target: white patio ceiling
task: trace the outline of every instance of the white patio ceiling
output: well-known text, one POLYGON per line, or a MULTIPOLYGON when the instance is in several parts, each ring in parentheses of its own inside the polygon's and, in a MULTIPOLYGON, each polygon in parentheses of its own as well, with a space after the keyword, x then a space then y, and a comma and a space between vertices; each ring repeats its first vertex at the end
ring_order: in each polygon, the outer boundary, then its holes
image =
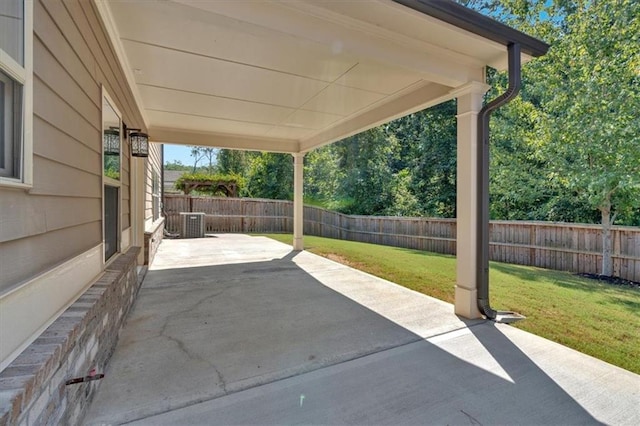
POLYGON ((451 91, 471 81, 483 81, 484 65, 506 67, 506 47, 502 45, 389 0, 331 1, 240 1, 236 0, 198 1, 189 0, 157 1, 122 0, 109 2, 97 0, 97 4, 115 45, 153 141, 233 148, 287 152, 303 152, 452 98, 451 91))

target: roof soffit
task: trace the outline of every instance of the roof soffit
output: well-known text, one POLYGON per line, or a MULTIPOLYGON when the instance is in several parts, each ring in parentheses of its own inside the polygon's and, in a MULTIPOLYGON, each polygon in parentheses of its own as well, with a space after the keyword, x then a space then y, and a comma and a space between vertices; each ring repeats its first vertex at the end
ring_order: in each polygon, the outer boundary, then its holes
POLYGON ((221 143, 223 136, 232 136, 240 149, 265 149, 285 152, 324 144, 323 138, 337 139, 336 129, 349 130, 341 136, 386 120, 379 113, 385 111, 397 117, 444 99, 442 93, 471 81, 483 81, 483 65, 507 55, 499 43, 488 41, 388 0, 371 0, 368 8, 354 8, 347 2, 314 3, 307 1, 285 2, 233 1, 200 2, 185 0, 156 2, 122 1, 104 4, 118 45, 124 53, 123 67, 127 68, 138 103, 149 121, 150 133, 155 129, 175 143, 178 135, 209 145, 221 143), (468 50, 470 44, 479 57, 450 46, 463 46, 468 50), (414 92, 431 97, 417 101, 409 96, 414 92), (400 32, 403 23, 416 29, 400 32), (206 134, 211 135, 211 143, 204 143, 206 134), (409 98, 413 101, 404 103, 397 100, 409 98), (420 90, 430 84, 432 91, 420 90), (385 16, 391 20, 381 26, 385 16), (430 40, 434 35, 440 34, 438 40, 430 40), (388 103, 395 107, 383 108, 388 103))

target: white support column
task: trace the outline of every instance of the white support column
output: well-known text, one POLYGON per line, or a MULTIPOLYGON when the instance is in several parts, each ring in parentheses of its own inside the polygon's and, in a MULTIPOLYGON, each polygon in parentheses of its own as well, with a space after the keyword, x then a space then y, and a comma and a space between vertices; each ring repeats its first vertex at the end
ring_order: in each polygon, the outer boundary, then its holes
MULTIPOLYGON (((131 245, 144 248, 145 216, 146 184, 146 166, 147 160, 137 158, 132 156, 130 164, 131 190, 131 214, 132 238, 131 245)), ((141 265, 144 263, 144 249, 138 254, 138 264, 141 265)))
POLYGON ((453 94, 457 97, 457 250, 457 278, 455 292, 455 314, 471 319, 483 317, 477 306, 476 253, 478 240, 480 236, 480 217, 476 215, 477 187, 476 183, 478 167, 478 113, 482 107, 483 96, 490 87, 485 84, 474 81, 456 90, 453 94))
POLYGON ((293 246, 294 250, 303 250, 304 246, 303 241, 303 181, 304 153, 293 153, 294 165, 294 231, 293 246))

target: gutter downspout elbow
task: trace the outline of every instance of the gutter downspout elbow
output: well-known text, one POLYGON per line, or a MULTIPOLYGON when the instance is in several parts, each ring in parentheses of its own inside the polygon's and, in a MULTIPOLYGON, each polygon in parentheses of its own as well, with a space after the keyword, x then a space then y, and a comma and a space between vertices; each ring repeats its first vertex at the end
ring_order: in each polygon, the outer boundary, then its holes
POLYGON ((491 308, 489 300, 489 222, 490 218, 489 211, 489 167, 490 163, 489 156, 489 137, 490 131, 489 126, 490 116, 492 112, 510 101, 518 95, 521 85, 521 58, 520 45, 512 42, 508 47, 508 70, 509 86, 505 92, 484 106, 478 114, 478 141, 477 148, 478 152, 477 177, 477 198, 476 213, 480 220, 480 231, 476 243, 476 281, 478 285, 477 296, 478 308, 489 319, 496 320, 498 314, 517 315, 511 312, 498 312, 491 308))

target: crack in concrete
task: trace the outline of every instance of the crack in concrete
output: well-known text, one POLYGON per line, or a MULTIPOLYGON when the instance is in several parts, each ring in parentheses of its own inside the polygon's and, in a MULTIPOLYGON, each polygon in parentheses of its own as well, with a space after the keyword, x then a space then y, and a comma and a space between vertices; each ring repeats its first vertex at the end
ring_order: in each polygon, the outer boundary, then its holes
POLYGON ((464 411, 465 410, 460 410, 463 414, 469 418, 471 426, 472 425, 477 425, 482 426, 482 423, 472 416, 464 411))
POLYGON ((177 317, 181 317, 188 314, 192 314, 196 310, 203 304, 219 296, 228 290, 230 288, 225 288, 215 293, 201 299, 197 302, 179 311, 172 312, 171 314, 167 316, 159 334, 156 336, 159 337, 166 336, 166 330, 172 320, 177 317))
POLYGON ((167 317, 161 329, 158 337, 162 337, 175 343, 180 351, 184 353, 189 359, 200 362, 205 364, 215 371, 218 380, 218 384, 222 389, 224 396, 228 394, 226 381, 221 371, 209 360, 190 350, 184 342, 184 341, 167 333, 167 328, 174 317, 183 314, 191 312, 201 304, 208 300, 216 297, 223 293, 227 289, 225 289, 217 293, 202 299, 191 307, 182 311, 173 313, 167 317))
POLYGON ((224 396, 228 394, 226 382, 224 377, 220 370, 209 360, 198 355, 189 350, 182 340, 169 335, 162 335, 167 339, 175 343, 178 347, 189 359, 200 362, 205 364, 215 371, 218 380, 218 384, 222 389, 224 396))

